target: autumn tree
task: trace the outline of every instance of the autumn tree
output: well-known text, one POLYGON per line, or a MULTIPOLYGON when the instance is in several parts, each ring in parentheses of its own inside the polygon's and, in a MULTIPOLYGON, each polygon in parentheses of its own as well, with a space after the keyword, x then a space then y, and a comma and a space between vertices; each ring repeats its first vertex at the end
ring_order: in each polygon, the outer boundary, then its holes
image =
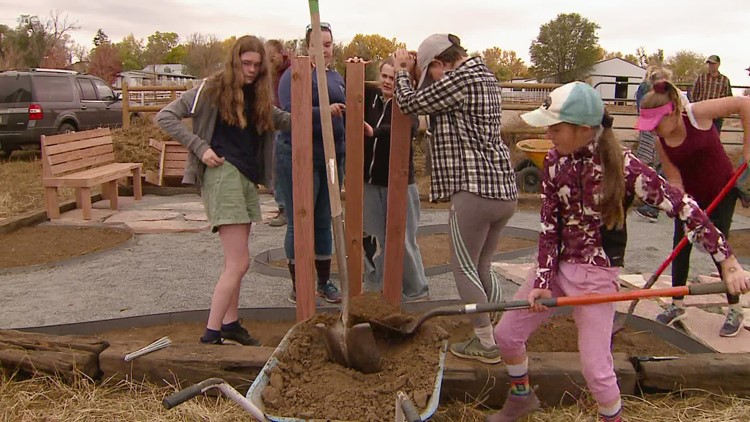
POLYGON ((186 52, 184 57, 182 63, 186 65, 187 72, 192 75, 203 78, 220 69, 225 58, 226 54, 222 42, 214 35, 203 35, 198 33, 194 33, 189 36, 186 46, 186 52))
POLYGON ((654 53, 648 54, 643 46, 639 46, 636 51, 636 56, 638 59, 638 65, 644 68, 651 65, 659 66, 663 66, 664 62, 664 53, 663 49, 659 49, 654 53))
POLYGON ((357 34, 351 41, 340 50, 340 62, 345 65, 345 59, 356 56, 371 61, 371 64, 367 65, 365 78, 372 81, 378 77, 378 67, 380 62, 395 52, 399 48, 405 48, 405 44, 396 40, 396 38, 389 39, 377 34, 363 35, 365 34, 357 34))
MULTIPOLYGON (((516 52, 511 50, 503 50, 498 47, 490 47, 479 54, 490 70, 494 73, 498 80, 505 81, 517 78, 526 77, 528 73, 528 69, 522 59, 518 58, 516 52)), ((473 56, 477 54, 470 54, 473 56)))
POLYGON ((133 70, 140 70, 144 68, 144 45, 142 39, 137 39, 132 33, 125 37, 118 43, 114 44, 118 51, 122 65, 124 71, 133 70))
POLYGON ((147 37, 147 41, 143 55, 145 61, 147 65, 158 64, 166 63, 169 53, 179 44, 179 38, 177 34, 173 32, 166 32, 164 33, 157 31, 153 34, 147 37))
POLYGON ((692 84, 697 78, 700 73, 704 71, 706 57, 698 53, 687 50, 682 50, 668 57, 664 64, 668 68, 673 72, 673 82, 680 84, 692 84))
POLYGON ((609 51, 602 49, 602 53, 601 60, 607 60, 615 58, 619 58, 624 60, 637 66, 641 66, 639 59, 635 54, 624 54, 619 51, 609 51))
POLYGON ((89 73, 99 77, 108 83, 114 84, 117 74, 121 72, 123 67, 118 49, 109 42, 104 42, 95 47, 90 54, 89 73))
POLYGON ((541 26, 537 38, 533 40, 529 50, 533 65, 531 70, 537 79, 548 77, 557 83, 565 83, 584 78, 601 54, 596 32, 600 26, 576 13, 559 14, 556 18, 541 26))
POLYGON ((17 52, 22 55, 24 65, 30 67, 48 66, 53 67, 64 67, 70 63, 70 47, 72 43, 70 33, 80 28, 75 22, 69 22, 67 15, 61 16, 59 11, 51 13, 49 17, 42 19, 34 15, 21 15, 18 19, 18 25, 14 32, 13 43, 17 52))

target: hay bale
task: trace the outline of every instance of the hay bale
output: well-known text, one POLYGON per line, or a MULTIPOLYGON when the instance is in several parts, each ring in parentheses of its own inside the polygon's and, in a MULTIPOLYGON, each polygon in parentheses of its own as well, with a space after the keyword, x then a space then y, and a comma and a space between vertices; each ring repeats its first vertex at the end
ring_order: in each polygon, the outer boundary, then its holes
POLYGON ((158 170, 158 154, 154 149, 149 147, 149 139, 151 138, 163 141, 171 140, 171 138, 156 125, 147 121, 140 121, 133 124, 128 128, 118 128, 112 132, 113 138, 114 149, 116 161, 121 162, 139 162, 143 163, 143 170, 158 170))

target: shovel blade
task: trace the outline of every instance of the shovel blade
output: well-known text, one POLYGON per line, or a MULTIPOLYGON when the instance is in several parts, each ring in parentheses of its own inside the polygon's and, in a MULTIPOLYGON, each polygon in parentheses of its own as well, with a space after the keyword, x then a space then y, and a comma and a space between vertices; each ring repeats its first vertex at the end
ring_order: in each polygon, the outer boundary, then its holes
POLYGON ((349 360, 351 367, 365 374, 380 372, 381 368, 381 357, 370 324, 366 323, 360 323, 347 330, 345 337, 349 360))
POLYGON ((332 361, 342 366, 354 369, 367 374, 381 371, 381 357, 370 325, 366 323, 358 324, 349 329, 345 329, 340 320, 330 327, 319 327, 323 333, 327 350, 332 361))

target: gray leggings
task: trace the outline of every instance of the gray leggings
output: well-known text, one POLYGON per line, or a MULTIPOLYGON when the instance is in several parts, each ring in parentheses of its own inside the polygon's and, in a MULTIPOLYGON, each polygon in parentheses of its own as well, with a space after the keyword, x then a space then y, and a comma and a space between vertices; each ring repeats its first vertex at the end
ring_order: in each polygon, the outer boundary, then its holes
MULTIPOLYGON (((451 259, 450 264, 461 300, 465 303, 480 303, 497 302, 502 299, 502 292, 497 278, 491 267, 492 257, 495 255, 501 232, 516 209, 516 201, 508 201, 484 198, 464 190, 452 195, 450 215, 451 259)), ((474 327, 489 326, 491 323, 489 314, 475 314, 471 316, 474 327)))

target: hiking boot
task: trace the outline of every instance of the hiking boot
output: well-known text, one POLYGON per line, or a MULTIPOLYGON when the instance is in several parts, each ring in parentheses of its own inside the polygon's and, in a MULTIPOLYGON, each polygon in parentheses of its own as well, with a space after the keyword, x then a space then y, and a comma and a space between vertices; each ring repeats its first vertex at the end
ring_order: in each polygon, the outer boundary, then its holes
POLYGON ((270 221, 269 225, 272 227, 279 227, 283 226, 287 224, 287 217, 284 209, 279 209, 279 210, 276 216, 270 221))
POLYGON ((651 206, 645 205, 641 205, 635 209, 635 213, 641 217, 653 223, 657 221, 659 215, 659 211, 651 206))
POLYGON ((479 339, 475 336, 469 340, 451 345, 450 350, 452 354, 460 358, 476 360, 488 364, 496 364, 502 361, 499 349, 496 345, 488 348, 482 345, 479 339))
POLYGON ((246 329, 240 325, 236 328, 229 330, 221 329, 221 335, 223 340, 240 344, 246 346, 260 346, 262 342, 252 337, 246 329))
POLYGON ((684 308, 676 306, 675 304, 670 304, 663 312, 656 317, 656 321, 664 325, 670 326, 686 317, 686 312, 684 308))
POLYGON ((317 292, 318 296, 322 297, 326 302, 333 303, 341 303, 341 295, 338 289, 331 281, 328 281, 324 284, 318 284, 317 288, 317 292))
POLYGON ((527 396, 515 396, 509 393, 501 410, 489 416, 484 420, 487 422, 514 422, 523 417, 533 412, 540 410, 540 403, 533 389, 527 396))
POLYGON ((742 329, 744 318, 743 312, 734 308, 730 307, 725 320, 720 330, 720 337, 733 337, 737 335, 740 331, 742 329))

